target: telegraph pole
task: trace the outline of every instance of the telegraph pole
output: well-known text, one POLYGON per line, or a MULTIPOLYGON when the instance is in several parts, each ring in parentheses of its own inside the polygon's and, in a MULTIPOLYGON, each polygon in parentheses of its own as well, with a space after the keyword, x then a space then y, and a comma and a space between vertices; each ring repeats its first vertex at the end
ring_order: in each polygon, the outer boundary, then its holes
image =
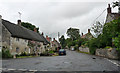
POLYGON ((58 40, 59 42, 60 33, 58 31, 58 40))

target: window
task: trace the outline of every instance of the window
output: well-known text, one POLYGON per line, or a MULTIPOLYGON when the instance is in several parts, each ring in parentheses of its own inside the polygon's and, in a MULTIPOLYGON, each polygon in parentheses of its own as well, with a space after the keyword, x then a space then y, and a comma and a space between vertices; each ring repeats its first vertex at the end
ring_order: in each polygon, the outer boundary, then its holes
POLYGON ((26 38, 25 41, 26 42, 27 42, 26 38))
POLYGON ((18 54, 19 50, 19 47, 16 47, 16 51, 18 54))
POLYGON ((16 41, 19 41, 19 38, 16 38, 16 41))
POLYGON ((27 50, 27 48, 25 48, 25 53, 27 50))

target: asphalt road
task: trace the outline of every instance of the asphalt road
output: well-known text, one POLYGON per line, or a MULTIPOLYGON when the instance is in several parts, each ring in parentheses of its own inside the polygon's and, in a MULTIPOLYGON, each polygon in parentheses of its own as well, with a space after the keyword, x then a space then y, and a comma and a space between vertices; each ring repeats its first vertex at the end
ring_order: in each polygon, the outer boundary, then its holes
POLYGON ((113 62, 112 60, 106 59, 105 58, 92 55, 85 54, 76 52, 75 51, 71 51, 67 50, 67 55, 65 56, 61 56, 45 57, 37 57, 31 58, 15 59, 3 60, 2 63, 3 71, 8 70, 22 70, 25 71, 23 70, 35 71, 33 72, 38 71, 118 71, 120 70, 118 65, 113 62))

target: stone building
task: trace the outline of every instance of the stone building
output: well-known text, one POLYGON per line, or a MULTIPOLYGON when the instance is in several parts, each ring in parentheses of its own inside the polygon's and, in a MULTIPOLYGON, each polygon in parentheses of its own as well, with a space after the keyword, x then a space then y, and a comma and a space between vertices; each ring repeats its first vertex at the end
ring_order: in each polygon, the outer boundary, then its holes
POLYGON ((20 53, 25 52, 31 54, 35 53, 37 54, 42 52, 46 50, 45 49, 44 45, 49 43, 45 41, 47 40, 43 38, 45 37, 43 36, 42 35, 38 33, 28 29, 22 26, 21 25, 21 20, 18 20, 18 23, 16 24, 10 22, 1 18, 0 19, 0 20, 2 24, 1 23, 2 29, 2 35, 1 33, 2 37, 2 42, 1 40, 2 44, 2 47, 5 49, 9 49, 11 54, 22 54, 20 53))
POLYGON ((85 38, 88 39, 88 40, 93 38, 93 36, 90 31, 90 29, 88 29, 88 33, 84 34, 82 32, 82 34, 81 38, 85 38))
POLYGON ((61 47, 60 43, 54 38, 53 39, 52 44, 52 48, 53 50, 57 50, 58 51, 61 47))
POLYGON ((120 13, 114 13, 113 14, 112 9, 110 5, 111 4, 108 4, 107 13, 106 22, 104 23, 107 23, 115 19, 118 19, 120 17, 120 13))

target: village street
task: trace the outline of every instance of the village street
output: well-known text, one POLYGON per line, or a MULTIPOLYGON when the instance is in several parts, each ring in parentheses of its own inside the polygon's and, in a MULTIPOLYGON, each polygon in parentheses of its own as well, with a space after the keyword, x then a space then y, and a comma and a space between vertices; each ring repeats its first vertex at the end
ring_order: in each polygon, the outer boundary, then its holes
POLYGON ((3 60, 2 67, 3 67, 3 71, 6 70, 4 71, 11 70, 27 70, 42 71, 118 71, 118 68, 116 64, 114 64, 111 62, 112 60, 109 61, 109 60, 102 57, 100 57, 92 55, 85 54, 76 52, 77 51, 71 51, 67 50, 67 54, 66 56, 62 56, 46 57, 39 57, 29 58, 19 59, 15 59, 3 60))

